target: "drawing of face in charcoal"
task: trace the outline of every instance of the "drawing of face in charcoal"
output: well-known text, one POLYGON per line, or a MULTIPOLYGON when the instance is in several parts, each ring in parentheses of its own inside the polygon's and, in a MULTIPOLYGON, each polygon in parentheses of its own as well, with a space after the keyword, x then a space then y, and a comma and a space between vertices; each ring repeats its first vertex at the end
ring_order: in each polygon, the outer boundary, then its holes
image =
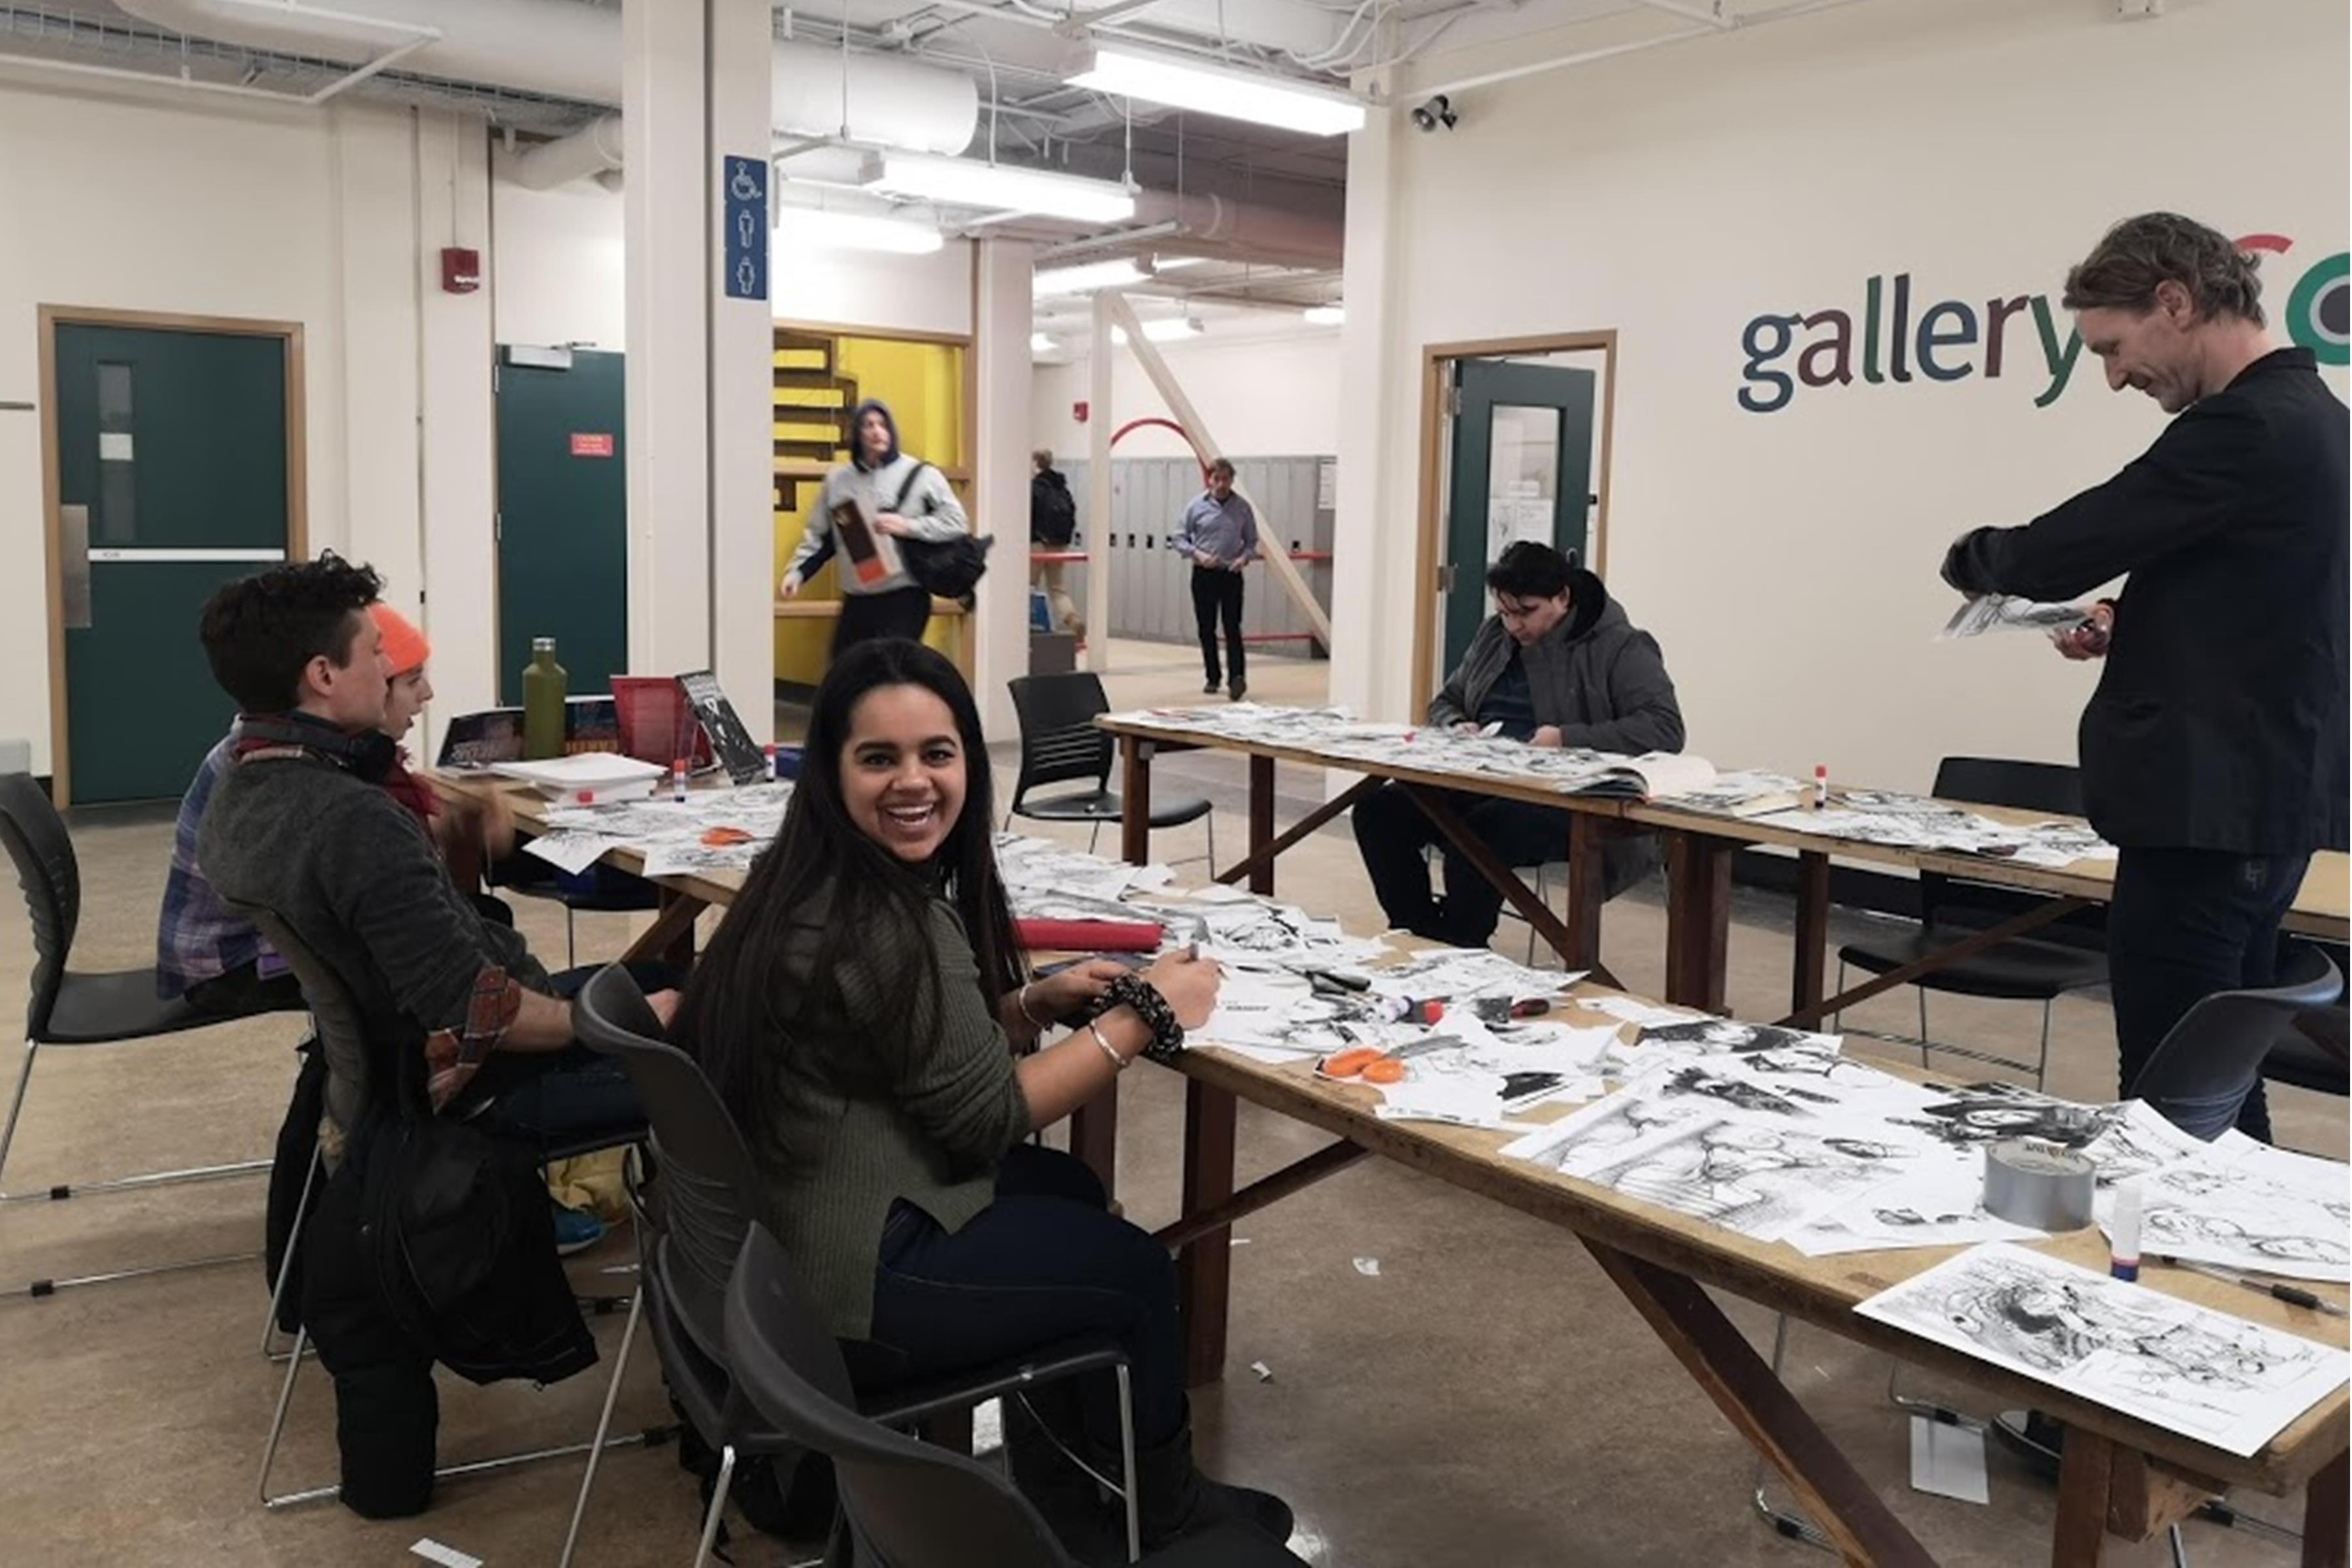
POLYGON ((1988 1348, 2047 1371, 2060 1371, 2074 1365, 2105 1345, 2105 1339, 2084 1316, 2074 1289, 2030 1278, 1994 1281, 1957 1293, 1946 1305, 1947 1317, 1954 1327, 1988 1348))
POLYGON ((1643 1027, 1639 1037, 1642 1044, 1658 1043, 1692 1045, 1738 1053, 1801 1048, 1814 1037, 1795 1030, 1719 1019, 1702 1019, 1688 1023, 1643 1027))
POLYGON ((2032 1137, 2075 1150, 2095 1140, 2118 1119, 2120 1108, 2081 1106, 2011 1092, 1998 1092, 2002 1086, 1971 1086, 1962 1097, 1925 1106, 1926 1121, 1905 1121, 1900 1123, 1927 1131, 1948 1144, 1965 1148, 2015 1137, 2032 1137))
MULTIPOLYGON (((1692 1066, 1678 1071, 1662 1089, 1665 1096, 1704 1096, 1723 1101, 1742 1110, 1787 1116, 1806 1115, 1806 1110, 1793 1100, 1750 1081, 1711 1072, 1703 1067, 1692 1066)), ((1807 1094, 1804 1098, 1829 1104, 1827 1097, 1807 1094)))
POLYGON ((2200 1214, 2185 1208, 2167 1208, 2150 1213, 2147 1223, 2158 1234, 2180 1238, 2200 1238, 2282 1261, 2338 1265, 2352 1263, 2352 1250, 2335 1238, 2312 1235, 2254 1233, 2230 1217, 2200 1214))

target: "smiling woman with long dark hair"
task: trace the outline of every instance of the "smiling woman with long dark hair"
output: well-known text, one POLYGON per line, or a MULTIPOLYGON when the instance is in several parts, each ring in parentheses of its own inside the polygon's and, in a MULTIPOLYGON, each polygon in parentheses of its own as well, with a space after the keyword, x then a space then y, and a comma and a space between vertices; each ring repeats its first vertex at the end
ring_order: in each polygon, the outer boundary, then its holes
MULTIPOLYGON (((1028 983, 993 858, 992 779, 976 706, 954 665, 919 644, 891 638, 845 649, 818 689, 800 781, 777 840, 760 858, 688 986, 671 1038, 697 1057, 744 1130, 769 1188, 779 1233, 865 1386, 943 1374, 1083 1332, 1115 1334, 1132 1363, 1143 1529, 1153 1543, 1236 1519, 1286 1539, 1291 1515, 1276 1498, 1205 1480, 1192 1465, 1174 1273, 1164 1248, 1108 1209, 1101 1184, 1072 1157, 1024 1140, 1104 1091, 1137 1054, 1172 1051, 1214 1008, 1218 966, 1184 953, 1162 957, 1139 977, 1100 961, 1028 983), (1085 1019, 1061 1043, 1015 1057, 1057 1019, 1085 1019)), ((1110 1515, 1086 1480, 1023 1417, 1007 1423, 1016 1477, 1080 1555, 1111 1549, 1110 1515)), ((1032 1396, 1050 1424, 1115 1474, 1120 1444, 1108 1377, 1058 1406, 1032 1396)))

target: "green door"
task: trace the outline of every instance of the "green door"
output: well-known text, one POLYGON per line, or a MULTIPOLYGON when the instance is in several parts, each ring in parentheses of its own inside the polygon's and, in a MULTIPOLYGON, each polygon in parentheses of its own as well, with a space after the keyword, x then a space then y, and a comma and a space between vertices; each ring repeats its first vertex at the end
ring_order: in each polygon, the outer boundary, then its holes
POLYGON ((1444 607, 1444 671, 1455 668, 1488 609, 1484 570, 1507 544, 1522 538, 1549 542, 1581 565, 1588 552, 1596 373, 1586 370, 1487 360, 1456 361, 1446 552, 1449 573, 1444 607))
POLYGON ((233 716, 234 705, 212 680, 195 634, 201 605, 220 584, 285 560, 290 536, 287 403, 289 340, 277 336, 59 323, 55 328, 55 395, 64 625, 67 751, 62 792, 79 804, 177 797, 233 716))
POLYGON ((624 354, 570 350, 568 367, 513 363, 509 348, 497 372, 499 688, 503 704, 521 702, 520 673, 530 661, 533 637, 554 637, 571 695, 608 692, 613 675, 627 672, 624 354))

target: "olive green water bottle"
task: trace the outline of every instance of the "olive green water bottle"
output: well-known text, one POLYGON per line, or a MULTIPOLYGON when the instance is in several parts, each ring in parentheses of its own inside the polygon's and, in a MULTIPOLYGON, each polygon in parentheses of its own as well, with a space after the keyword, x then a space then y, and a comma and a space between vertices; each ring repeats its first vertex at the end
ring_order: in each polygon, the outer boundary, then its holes
POLYGON ((566 672, 554 658, 555 642, 551 637, 533 638, 533 658, 522 675, 524 718, 524 759, 534 761, 562 757, 564 753, 566 724, 566 672))

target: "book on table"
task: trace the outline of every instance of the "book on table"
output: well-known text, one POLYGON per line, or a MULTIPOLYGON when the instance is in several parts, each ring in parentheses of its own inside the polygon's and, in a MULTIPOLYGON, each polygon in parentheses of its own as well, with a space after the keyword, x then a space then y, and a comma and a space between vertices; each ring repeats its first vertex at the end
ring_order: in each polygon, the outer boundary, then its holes
POLYGON ((1585 797, 1648 801, 1684 795, 1714 784, 1718 775, 1708 761, 1693 755, 1654 752, 1635 756, 1596 756, 1593 769, 1563 784, 1564 793, 1585 797))
POLYGON ((1786 775, 1749 771, 1718 773, 1711 782, 1671 795, 1655 796, 1653 803, 1700 813, 1746 818, 1801 808, 1809 802, 1811 788, 1786 775))

